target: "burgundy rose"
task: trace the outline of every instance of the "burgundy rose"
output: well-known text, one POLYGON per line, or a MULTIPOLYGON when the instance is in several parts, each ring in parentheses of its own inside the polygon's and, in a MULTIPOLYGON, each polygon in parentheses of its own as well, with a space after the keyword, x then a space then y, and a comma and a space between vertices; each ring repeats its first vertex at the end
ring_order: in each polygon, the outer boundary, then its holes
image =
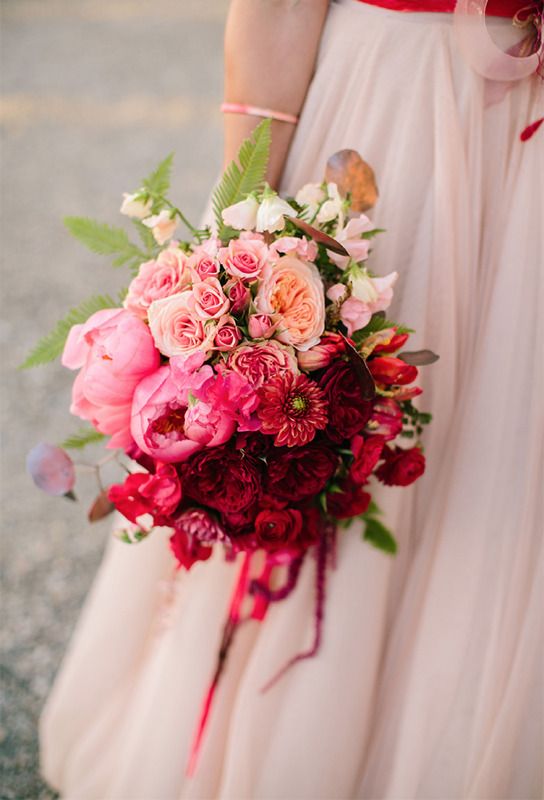
POLYGON ((375 381, 387 386, 392 385, 403 385, 411 383, 417 378, 418 372, 417 368, 404 362, 403 360, 395 357, 385 356, 381 356, 368 360, 368 367, 375 381))
POLYGON ((357 375, 350 363, 343 360, 339 360, 331 364, 321 378, 320 384, 329 402, 329 421, 326 432, 330 439, 336 443, 341 443, 345 438, 350 438, 362 430, 370 416, 372 409, 372 402, 363 397, 362 389, 357 375))
POLYGON ((178 563, 178 567, 183 567, 188 570, 197 561, 203 561, 209 559, 212 554, 213 550, 212 546, 204 545, 195 538, 190 536, 183 529, 175 529, 170 539, 170 547, 172 552, 178 563))
POLYGON ((329 447, 321 443, 313 442, 306 446, 286 449, 274 448, 268 460, 268 467, 266 489, 266 494, 278 499, 294 502, 316 495, 323 489, 334 473, 338 464, 338 455, 329 447))
POLYGON ((231 449, 226 445, 199 452, 187 462, 183 470, 184 482, 187 488, 187 494, 198 502, 226 513, 234 513, 246 510, 255 502, 261 492, 261 475, 259 461, 248 454, 231 449))
POLYGON ((170 515, 174 512, 181 500, 182 496, 181 484, 175 468, 170 464, 163 464, 158 466, 155 474, 151 475, 147 473, 135 473, 128 476, 123 484, 116 484, 109 487, 108 498, 123 515, 132 522, 137 523, 139 517, 146 514, 150 514, 157 525, 168 524, 170 515))
POLYGON ((420 448, 416 447, 405 449, 398 447, 393 448, 395 449, 385 448, 384 453, 385 461, 378 469, 375 474, 384 484, 392 486, 405 486, 409 485, 418 479, 425 472, 425 458, 420 448))
POLYGON ((255 522, 255 535, 258 546, 270 551, 283 549, 296 548, 302 530, 303 518, 299 510, 288 508, 279 510, 262 510, 257 516, 255 522))
POLYGON ((327 508, 329 513, 337 519, 348 519, 362 514, 367 510, 372 496, 367 492, 363 490, 362 486, 349 480, 343 480, 340 486, 342 492, 332 492, 327 494, 327 508))
POLYGON ((350 469, 350 476, 355 483, 361 484, 365 483, 370 475, 373 471, 381 455, 385 442, 384 437, 378 436, 364 437, 361 435, 356 435, 351 442, 351 448, 354 455, 354 460, 350 469))
POLYGON ((259 432, 238 432, 235 441, 235 446, 237 450, 241 450, 255 457, 265 457, 269 451, 273 446, 273 440, 271 436, 266 436, 259 432))

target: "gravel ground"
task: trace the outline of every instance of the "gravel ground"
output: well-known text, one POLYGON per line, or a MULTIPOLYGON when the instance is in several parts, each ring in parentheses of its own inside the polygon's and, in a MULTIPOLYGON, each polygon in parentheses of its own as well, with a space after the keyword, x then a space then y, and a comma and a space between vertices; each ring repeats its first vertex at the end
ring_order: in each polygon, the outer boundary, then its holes
POLYGON ((114 291, 128 282, 124 270, 112 271, 106 261, 85 251, 62 227, 63 215, 86 215, 117 224, 121 192, 132 188, 170 151, 176 151, 173 193, 190 217, 197 221, 220 165, 220 116, 217 108, 222 92, 222 34, 228 0, 6 0, 2 4, 2 228, 1 237, 3 313, 0 325, 2 384, 2 586, 1 675, 4 700, 0 729, 1 797, 7 800, 55 797, 39 779, 36 726, 40 710, 99 562, 108 534, 108 522, 88 526, 84 512, 95 491, 90 478, 80 488, 82 504, 49 498, 34 489, 24 471, 25 454, 38 440, 57 442, 78 426, 67 414, 72 376, 58 365, 26 372, 15 370, 28 350, 66 310, 97 291, 114 291))

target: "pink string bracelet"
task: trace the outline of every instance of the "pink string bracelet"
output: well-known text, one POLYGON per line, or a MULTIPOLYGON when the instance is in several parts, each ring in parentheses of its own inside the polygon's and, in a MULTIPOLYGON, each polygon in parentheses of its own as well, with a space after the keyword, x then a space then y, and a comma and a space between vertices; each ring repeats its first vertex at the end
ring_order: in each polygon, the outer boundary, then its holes
POLYGON ((224 102, 221 106, 221 112, 226 113, 246 114, 247 115, 273 119, 279 121, 293 124, 297 124, 299 119, 297 115, 276 111, 251 105, 224 102))

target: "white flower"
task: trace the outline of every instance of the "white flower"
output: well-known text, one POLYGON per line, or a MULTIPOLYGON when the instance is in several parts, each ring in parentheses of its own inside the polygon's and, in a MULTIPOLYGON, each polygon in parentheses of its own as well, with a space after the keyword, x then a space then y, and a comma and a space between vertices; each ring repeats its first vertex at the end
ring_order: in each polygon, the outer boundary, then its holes
POLYGON ((272 195, 263 199, 258 208, 256 224, 256 230, 259 232, 267 231, 271 233, 281 230, 285 227, 284 215, 292 216, 296 216, 296 210, 277 195, 272 195))
POLYGON ((302 206, 306 206, 308 210, 308 214, 310 218, 315 215, 320 204, 325 200, 327 196, 321 184, 308 183, 301 188, 296 195, 295 199, 298 204, 302 206))
POLYGON ((328 198, 321 206, 317 214, 316 219, 318 223, 323 224, 338 218, 339 222, 339 225, 343 225, 343 200, 335 183, 329 183, 327 186, 327 192, 328 198))
POLYGON ((254 229, 257 221, 257 215, 259 204, 254 196, 250 195, 245 199, 224 209, 221 215, 224 223, 233 228, 239 230, 250 230, 254 229))
POLYGON ((156 241, 159 245, 163 245, 172 237, 177 226, 176 218, 171 216, 171 212, 164 208, 158 215, 151 216, 143 220, 143 224, 150 228, 156 241))
POLYGON ((149 215, 152 207, 152 200, 150 197, 145 203, 142 198, 141 191, 133 194, 123 193, 123 201, 120 210, 122 214, 139 219, 143 219, 149 215))

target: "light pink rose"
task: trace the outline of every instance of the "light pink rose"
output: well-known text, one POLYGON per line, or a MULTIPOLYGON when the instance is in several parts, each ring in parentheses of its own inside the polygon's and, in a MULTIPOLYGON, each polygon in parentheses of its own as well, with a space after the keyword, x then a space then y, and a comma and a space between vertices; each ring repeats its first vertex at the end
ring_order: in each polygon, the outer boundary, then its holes
POLYGON ((277 239, 271 244, 269 249, 271 254, 289 254, 294 255, 303 260, 310 261, 314 261, 318 253, 318 248, 315 242, 304 237, 291 237, 285 236, 277 239))
POLYGON ((173 235, 177 226, 177 221, 168 209, 163 209, 158 215, 154 215, 143 220, 143 224, 151 229, 156 242, 160 245, 165 244, 173 235))
POLYGON ((220 282, 217 278, 209 277, 202 281, 194 284, 192 288, 192 297, 191 305, 198 317, 204 321, 218 318, 226 313, 230 305, 229 299, 225 296, 220 282))
POLYGON ((256 391, 273 377, 287 373, 299 374, 297 360, 293 349, 274 340, 269 341, 243 344, 234 350, 230 355, 227 363, 227 367, 243 376, 256 391))
POLYGON ((249 305, 251 294, 249 289, 240 279, 234 279, 229 281, 228 281, 224 288, 224 292, 231 302, 231 314, 240 314, 244 312, 249 305))
POLYGON ((273 335, 277 327, 277 323, 274 323, 269 315, 265 314, 254 314, 249 316, 248 323, 248 331, 251 338, 256 339, 268 339, 273 335))
POLYGON ((299 350, 306 350, 318 343, 324 329, 325 317, 324 286, 317 267, 312 263, 300 260, 292 256, 284 256, 275 264, 265 270, 255 301, 258 312, 268 314, 279 324, 275 335, 281 342, 291 345, 299 350))
POLYGON ((210 349, 215 335, 216 323, 212 321, 206 323, 198 317, 193 307, 194 299, 192 290, 187 290, 172 296, 154 301, 150 306, 148 311, 149 325, 154 341, 161 352, 168 357, 188 355, 198 350, 206 351, 210 349))
POLYGON ((213 278, 217 278, 220 272, 220 265, 217 259, 204 253, 199 254, 193 254, 189 260, 189 264, 201 281, 211 277, 213 278))
POLYGON ((253 236, 250 238, 242 237, 230 241, 227 247, 220 249, 218 256, 221 263, 229 275, 247 282, 253 282, 259 278, 269 260, 269 249, 262 239, 253 236))
MULTIPOLYGON (((348 252, 354 261, 359 262, 366 260, 368 256, 370 243, 368 239, 362 239, 361 235, 373 229, 374 225, 365 215, 361 214, 358 218, 353 218, 343 227, 338 230, 335 235, 336 240, 341 243, 348 252)), ((330 258, 339 268, 345 269, 348 263, 349 258, 333 252, 334 251, 327 251, 330 258)))
POLYGON ((221 240, 216 237, 211 237, 203 241, 199 244, 194 245, 192 249, 193 254, 200 257, 205 256, 212 258, 216 258, 219 250, 222 245, 221 240))
POLYGON ((196 354, 185 359, 176 359, 168 365, 161 367, 139 383, 134 394, 131 416, 131 432, 136 443, 143 452, 163 462, 181 462, 186 460, 203 446, 200 442, 188 438, 185 431, 185 420, 189 394, 212 376, 214 370, 208 365, 202 366, 201 354, 196 354))
POLYGON ((130 411, 135 388, 144 377, 156 370, 160 362, 160 357, 146 323, 124 309, 108 309, 94 313, 85 324, 72 326, 62 356, 62 364, 71 369, 81 369, 73 385, 71 413, 89 421, 101 432, 112 437, 107 446, 111 448, 125 448, 131 445, 130 424, 130 411))
POLYGON ((236 324, 234 318, 229 315, 224 315, 218 322, 215 336, 213 344, 213 349, 223 352, 228 352, 235 348, 242 338, 242 334, 236 324))
POLYGON ((131 283, 123 306, 143 319, 147 319, 147 312, 149 307, 155 300, 170 296, 188 287, 192 281, 192 276, 188 260, 177 244, 173 242, 169 247, 162 251, 156 259, 143 263, 140 267, 138 275, 131 283))

